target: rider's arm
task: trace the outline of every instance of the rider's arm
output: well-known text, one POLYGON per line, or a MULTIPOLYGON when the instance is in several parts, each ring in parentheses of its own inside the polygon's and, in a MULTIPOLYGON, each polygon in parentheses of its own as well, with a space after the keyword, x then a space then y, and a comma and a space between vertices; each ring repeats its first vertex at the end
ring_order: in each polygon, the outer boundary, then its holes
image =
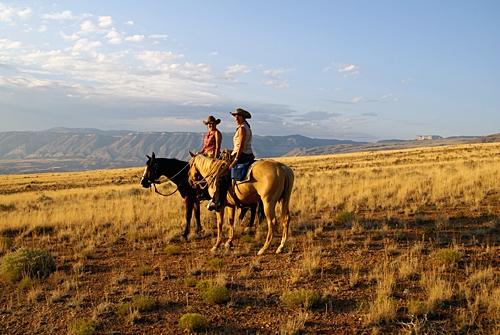
POLYGON ((220 131, 218 130, 217 129, 215 137, 216 145, 214 154, 214 158, 218 158, 220 154, 220 149, 222 142, 222 135, 220 131))
POLYGON ((234 156, 234 160, 231 163, 229 168, 235 167, 233 166, 236 165, 237 160, 240 158, 241 154, 242 145, 243 145, 246 135, 246 129, 243 127, 239 127, 237 130, 238 133, 239 131, 239 137, 238 135, 239 143, 238 150, 234 156))

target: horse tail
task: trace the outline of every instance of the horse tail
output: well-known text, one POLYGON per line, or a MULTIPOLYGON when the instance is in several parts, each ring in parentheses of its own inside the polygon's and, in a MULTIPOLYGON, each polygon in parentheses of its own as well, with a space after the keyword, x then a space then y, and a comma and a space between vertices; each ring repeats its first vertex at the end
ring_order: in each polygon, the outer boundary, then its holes
POLYGON ((280 198, 281 206, 282 210, 281 211, 281 215, 282 219, 289 215, 289 207, 294 181, 294 172, 289 166, 282 164, 282 169, 285 175, 285 181, 283 191, 280 198))

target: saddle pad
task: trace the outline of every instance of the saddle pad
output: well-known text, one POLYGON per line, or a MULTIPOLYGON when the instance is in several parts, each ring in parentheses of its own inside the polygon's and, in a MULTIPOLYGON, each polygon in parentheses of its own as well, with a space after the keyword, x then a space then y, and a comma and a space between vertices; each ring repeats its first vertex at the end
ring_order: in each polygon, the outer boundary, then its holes
POLYGON ((241 183, 248 182, 250 181, 252 169, 255 163, 257 163, 262 160, 254 160, 248 167, 248 168, 247 172, 245 176, 242 180, 238 181, 236 181, 237 184, 241 183))

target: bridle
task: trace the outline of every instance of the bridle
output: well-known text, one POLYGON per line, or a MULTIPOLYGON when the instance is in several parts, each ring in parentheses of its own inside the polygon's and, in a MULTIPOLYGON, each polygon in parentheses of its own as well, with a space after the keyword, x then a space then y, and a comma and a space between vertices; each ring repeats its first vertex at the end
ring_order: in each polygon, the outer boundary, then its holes
MULTIPOLYGON (((156 184, 162 184, 157 180, 151 180, 150 176, 153 175, 157 175, 158 166, 158 162, 155 160, 151 164, 147 166, 142 178, 144 179, 147 170, 149 170, 149 172, 148 179, 146 179, 150 186, 153 185, 155 193, 156 193, 162 196, 170 196, 177 192, 179 188, 184 182, 188 180, 188 176, 179 183, 174 191, 168 194, 164 194, 157 190, 156 184), (153 169, 153 173, 151 173, 152 168, 153 169)), ((181 172, 187 168, 191 164, 186 164, 182 169, 173 176, 171 177, 167 177, 169 180, 173 182, 173 179, 178 176, 181 172)))

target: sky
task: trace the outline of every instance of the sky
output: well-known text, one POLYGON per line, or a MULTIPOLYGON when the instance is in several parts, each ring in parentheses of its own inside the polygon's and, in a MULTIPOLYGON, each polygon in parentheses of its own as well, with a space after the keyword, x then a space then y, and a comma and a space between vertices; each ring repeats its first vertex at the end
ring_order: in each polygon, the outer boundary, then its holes
POLYGON ((483 136, 500 132, 500 0, 388 1, 316 1, 281 0, 251 1, 186 0, 138 1, 121 0, 49 1, 30 1, 0 2, 0 131, 38 131, 58 127, 80 127, 114 130, 184 132, 205 132, 207 127, 201 122, 211 115, 222 120, 218 127, 222 132, 234 132, 236 124, 230 112, 242 107, 253 115, 249 122, 255 135, 302 135, 314 138, 336 139, 371 142, 390 139, 413 140, 416 135, 465 136, 483 136))

